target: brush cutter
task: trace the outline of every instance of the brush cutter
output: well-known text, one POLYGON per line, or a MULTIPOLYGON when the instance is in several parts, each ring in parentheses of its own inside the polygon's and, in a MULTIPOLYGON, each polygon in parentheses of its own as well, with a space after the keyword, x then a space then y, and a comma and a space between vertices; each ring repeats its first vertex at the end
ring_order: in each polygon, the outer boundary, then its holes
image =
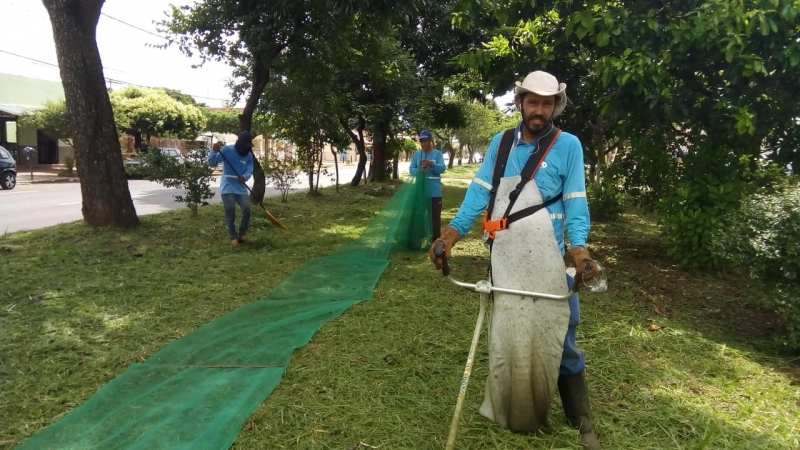
MULTIPOLYGON (((258 203, 265 212, 268 219, 279 231, 287 233, 290 231, 284 225, 267 210, 263 204, 260 200, 258 203)), ((231 175, 223 175, 223 177, 233 178, 238 179, 240 175, 238 173, 227 159, 224 154, 220 152, 220 153, 225 161, 230 167, 232 171, 236 174, 235 176, 231 175)), ((248 185, 243 182, 249 193, 252 195, 252 191, 248 185)))
MULTIPOLYGON (((565 294, 559 295, 493 287, 488 280, 482 280, 475 284, 465 283, 451 278, 448 263, 445 256, 442 242, 437 242, 434 247, 434 255, 441 264, 443 276, 456 285, 473 291, 480 294, 480 308, 466 365, 460 387, 454 414, 451 424, 445 450, 454 450, 456 437, 466 391, 486 311, 489 295, 493 292, 504 293, 553 300, 567 300, 577 292, 577 287, 565 294)), ((598 270, 602 273, 590 289, 594 292, 601 292, 606 290, 605 274, 598 263, 598 270)), ((587 262, 586 271, 591 270, 591 263, 587 262)))

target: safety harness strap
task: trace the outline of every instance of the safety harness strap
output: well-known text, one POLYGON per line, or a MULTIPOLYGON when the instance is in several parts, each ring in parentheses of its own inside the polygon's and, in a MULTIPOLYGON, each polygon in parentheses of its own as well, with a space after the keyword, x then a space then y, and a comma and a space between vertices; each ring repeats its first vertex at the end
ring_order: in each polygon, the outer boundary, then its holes
POLYGON ((534 151, 529 158, 521 173, 521 180, 509 196, 510 201, 502 217, 495 220, 490 220, 496 197, 497 191, 504 173, 513 142, 516 129, 509 129, 504 132, 499 145, 494 167, 490 199, 483 223, 484 234, 488 233, 487 243, 491 245, 497 231, 506 230, 511 223, 529 216, 540 210, 557 202, 561 198, 561 193, 539 205, 535 205, 514 213, 510 213, 519 195, 527 182, 532 179, 562 131, 549 123, 536 143, 534 151))

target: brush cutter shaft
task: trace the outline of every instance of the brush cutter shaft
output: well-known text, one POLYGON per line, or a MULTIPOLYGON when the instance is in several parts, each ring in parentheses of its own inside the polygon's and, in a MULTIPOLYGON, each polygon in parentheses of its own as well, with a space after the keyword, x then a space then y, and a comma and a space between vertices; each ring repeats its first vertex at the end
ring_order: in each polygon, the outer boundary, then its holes
POLYGON ((446 450, 452 450, 454 449, 461 413, 469 379, 471 373, 473 362, 480 336, 488 302, 488 294, 481 294, 479 315, 478 316, 467 361, 459 391, 455 412, 451 424, 448 439, 446 445, 446 450))
POLYGON ((447 275, 448 280, 458 286, 480 293, 489 293, 494 292, 538 298, 542 299, 559 300, 567 300, 577 292, 573 290, 563 295, 559 295, 527 291, 511 289, 501 288, 493 286, 487 280, 482 280, 475 284, 465 283, 457 280, 447 275))

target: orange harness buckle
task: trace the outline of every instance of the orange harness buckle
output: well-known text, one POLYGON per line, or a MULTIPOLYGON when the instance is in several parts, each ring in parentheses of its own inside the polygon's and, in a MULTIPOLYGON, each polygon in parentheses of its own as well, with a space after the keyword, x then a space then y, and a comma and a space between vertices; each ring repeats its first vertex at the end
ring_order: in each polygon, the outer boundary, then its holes
POLYGON ((499 219, 493 220, 488 220, 488 214, 486 214, 484 218, 483 225, 483 230, 485 234, 488 234, 489 239, 494 239, 497 231, 501 231, 507 229, 507 218, 505 217, 499 219))

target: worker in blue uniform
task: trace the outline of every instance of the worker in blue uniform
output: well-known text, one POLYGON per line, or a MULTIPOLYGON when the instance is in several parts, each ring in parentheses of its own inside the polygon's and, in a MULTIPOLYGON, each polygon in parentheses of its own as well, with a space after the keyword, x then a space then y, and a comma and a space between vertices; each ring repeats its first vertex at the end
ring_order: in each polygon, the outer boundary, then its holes
MULTIPOLYGON (((516 193, 521 197, 541 194, 539 214, 547 214, 552 225, 554 258, 568 254, 576 269, 575 278, 567 276, 567 285, 581 284, 597 275, 597 267, 586 248, 590 220, 586 194, 582 146, 577 137, 554 127, 551 120, 564 111, 567 103, 566 86, 549 73, 538 71, 529 74, 522 83, 516 83, 515 104, 521 113, 521 121, 515 129, 499 133, 491 141, 482 164, 476 174, 456 215, 438 241, 443 243, 445 257, 449 258, 451 249, 461 237, 465 236, 478 216, 484 213, 492 200, 497 204, 502 200, 497 192, 497 177, 516 181, 531 157, 540 157, 530 183, 534 186, 516 193), (494 176, 499 147, 507 144, 504 173, 494 176), (565 227, 571 248, 567 251, 564 240, 565 227), (539 144, 550 139, 547 149, 539 144), (505 135, 508 143, 502 144, 505 135)), ((555 358, 554 374, 567 418, 571 425, 579 430, 584 448, 593 450, 601 447, 592 427, 588 391, 584 375, 585 362, 583 353, 575 348, 576 328, 580 321, 579 297, 576 293, 569 299, 568 326, 565 316, 564 323, 566 330, 560 364, 555 358)), ((480 413, 508 428, 530 431, 524 417, 514 417, 514 406, 498 413, 497 403, 513 403, 513 399, 497 398, 524 396, 513 380, 499 382, 512 384, 497 387, 490 397, 489 392, 496 380, 492 373, 492 353, 497 348, 490 333, 490 375, 487 380, 487 399, 480 413)), ((502 254, 490 253, 492 267, 509 259, 517 259, 533 273, 537 270, 538 250, 517 250, 508 245, 502 254)), ((488 242, 504 233, 524 232, 524 219, 512 224, 500 219, 493 220, 487 214, 484 219, 484 235, 488 242)), ((500 325, 494 324, 497 333, 534 333, 531 329, 500 330, 500 325)), ((437 269, 442 267, 431 246, 430 256, 437 269)), ((508 341, 519 340, 519 336, 509 336, 508 341)), ((512 210, 510 205, 504 217, 512 210)))
POLYGON ((428 182, 427 191, 427 197, 430 198, 433 236, 433 240, 439 239, 441 232, 442 195, 441 184, 441 174, 445 172, 446 168, 442 152, 438 149, 434 148, 434 144, 431 133, 427 130, 422 130, 419 135, 419 141, 422 149, 418 150, 413 154, 409 167, 409 172, 412 176, 416 176, 420 172, 426 172, 428 182))

